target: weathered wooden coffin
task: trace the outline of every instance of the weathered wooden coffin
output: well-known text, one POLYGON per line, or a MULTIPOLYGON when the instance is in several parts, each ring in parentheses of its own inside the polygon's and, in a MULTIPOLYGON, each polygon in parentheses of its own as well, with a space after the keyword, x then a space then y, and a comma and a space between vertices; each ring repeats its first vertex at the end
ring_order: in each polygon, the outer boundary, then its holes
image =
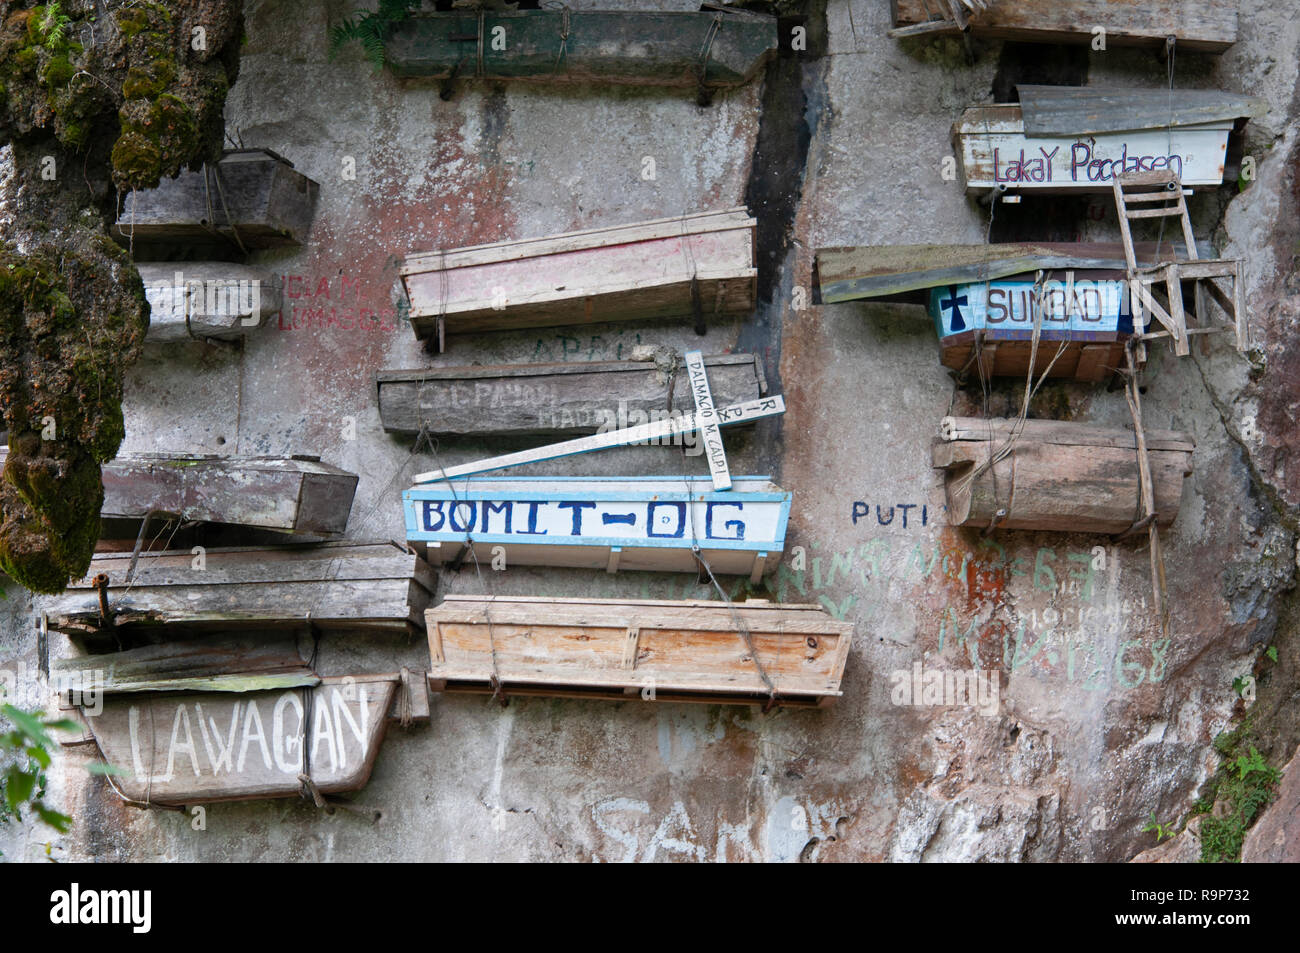
POLYGON ((419 625, 436 583, 424 558, 391 542, 360 543, 339 541, 306 546, 212 548, 197 556, 188 550, 141 554, 133 577, 128 581, 132 553, 97 553, 85 577, 72 583, 64 594, 45 603, 50 628, 72 635, 102 635, 99 597, 92 580, 101 573, 108 577, 107 605, 118 629, 164 627, 169 630, 234 629, 252 631, 279 626, 311 625, 319 629, 361 629, 402 632, 419 625))
POLYGON ((1027 376, 1031 354, 1035 357, 1034 374, 1096 382, 1109 378, 1124 362, 1125 341, 1133 335, 1133 316, 1127 282, 1111 271, 1095 277, 1090 273, 1067 272, 1062 278, 1047 278, 1039 288, 1032 276, 931 289, 929 310, 940 338, 942 364, 955 370, 979 373, 973 366, 977 359, 985 376, 1027 376), (1039 326, 1040 343, 1034 355, 1032 341, 1035 324, 1039 326))
POLYGON ((402 493, 408 541, 435 563, 469 559, 467 540, 472 542, 473 554, 483 566, 491 563, 494 548, 503 546, 507 565, 537 565, 617 570, 696 571, 695 544, 715 574, 745 574, 756 580, 776 566, 782 556, 791 495, 764 477, 734 477, 731 491, 715 491, 709 478, 677 477, 559 478, 548 477, 459 479, 416 487, 402 493))
POLYGON ((837 621, 819 606, 773 604, 754 600, 729 605, 724 602, 453 596, 426 613, 431 656, 430 685, 437 692, 491 692, 494 673, 507 694, 722 703, 765 703, 770 697, 741 629, 742 624, 781 705, 825 706, 837 698, 852 638, 853 623, 837 621))
POLYGON ((308 665, 312 640, 304 625, 303 632, 281 632, 250 636, 207 635, 185 640, 171 640, 118 651, 51 660, 50 681, 57 691, 77 696, 81 704, 91 703, 100 695, 185 691, 241 692, 318 686, 321 680, 308 665))
POLYGON ((200 172, 182 172, 177 178, 164 181, 157 189, 128 192, 113 232, 117 240, 141 246, 160 243, 210 245, 216 240, 233 248, 254 249, 300 245, 307 240, 320 185, 294 169, 292 163, 268 149, 227 150, 219 162, 209 164, 200 172))
POLYGON ((427 13, 413 15, 394 26, 385 42, 385 61, 395 74, 402 77, 524 79, 536 82, 579 82, 690 87, 729 87, 746 83, 778 48, 776 18, 741 12, 700 12, 568 10, 546 10, 427 13))
POLYGON ((261 326, 267 317, 282 307, 281 290, 265 269, 223 262, 186 262, 182 263, 139 263, 137 267, 143 281, 150 310, 150 323, 145 343, 170 343, 190 339, 235 339, 261 326))
POLYGON ((412 326, 420 338, 448 334, 636 319, 693 317, 699 322, 722 316, 747 314, 753 309, 756 284, 755 220, 742 208, 655 221, 408 256, 400 271, 409 302, 412 326))
POLYGON ((961 160, 966 187, 971 190, 1006 189, 1058 193, 1078 191, 1109 191, 1115 173, 1170 170, 1179 174, 1184 187, 1216 187, 1224 181, 1228 138, 1237 119, 1257 113, 1260 103, 1253 98, 1195 91, 1093 89, 1086 87, 1025 87, 1019 87, 1021 103, 969 107, 952 129, 954 146, 961 160))
MULTIPOLYGON (((1106 43, 1121 46, 1139 45, 1164 46, 1167 37, 1174 37, 1179 50, 1221 52, 1237 41, 1238 5, 1234 0, 1053 0, 985 0, 984 9, 970 11, 966 16, 968 29, 976 35, 1041 43, 1094 43, 1096 27, 1104 27, 1106 43)), ((951 18, 937 19, 945 5, 930 0, 891 0, 894 28, 889 35, 960 34, 963 26, 951 18)))
MULTIPOLYGON (((816 251, 816 278, 818 303, 829 304, 868 299, 895 302, 929 304, 931 289, 1035 274, 1040 269, 1049 278, 1063 278, 1067 271, 1111 271, 1123 274, 1127 266, 1123 244, 1115 243, 1026 243, 859 246, 821 248, 816 251)), ((1189 257, 1182 242, 1135 242, 1135 255, 1140 266, 1189 257)), ((1200 257, 1215 257, 1212 246, 1197 242, 1200 257)))
POLYGON ((322 794, 356 791, 366 784, 385 731, 387 715, 397 683, 393 676, 325 677, 316 687, 244 692, 129 694, 105 696, 100 714, 82 713, 106 762, 126 772, 113 782, 130 801, 162 805, 189 805, 197 803, 299 796, 304 788, 298 776, 307 773, 322 794))
MULTIPOLYGON (((973 471, 1008 444, 1016 420, 945 417, 932 448, 932 466, 944 470, 949 521, 954 525, 1006 529, 1119 534, 1133 527, 1141 517, 1139 464, 1136 437, 1132 430, 1045 420, 1026 420, 1009 454, 972 481, 973 471)), ((1145 432, 1158 525, 1169 526, 1177 516, 1184 477, 1190 474, 1194 440, 1186 433, 1150 430, 1145 432)))
POLYGON ((102 467, 105 497, 102 515, 112 518, 143 518, 149 511, 177 516, 183 519, 237 525, 311 537, 337 537, 344 532, 358 480, 357 475, 319 461, 316 457, 242 457, 182 454, 140 453, 122 455, 102 467))
MULTIPOLYGON (((380 371, 376 376, 379 410, 384 429, 390 433, 415 434, 423 427, 434 436, 484 436, 579 435, 640 424, 674 408, 681 410, 693 407, 684 363, 674 373, 650 360, 459 367, 404 371, 380 371)), ((753 354, 727 354, 704 358, 715 403, 724 406, 755 400, 766 392, 766 381, 760 361, 753 354)))
MULTIPOLYGON (((317 539, 336 537, 344 533, 359 476, 307 456, 265 457, 169 453, 124 453, 100 467, 105 495, 100 515, 106 519, 138 520, 149 514, 177 517, 183 520, 233 525, 317 539)), ((0 469, 7 456, 7 447, 0 447, 0 469)))

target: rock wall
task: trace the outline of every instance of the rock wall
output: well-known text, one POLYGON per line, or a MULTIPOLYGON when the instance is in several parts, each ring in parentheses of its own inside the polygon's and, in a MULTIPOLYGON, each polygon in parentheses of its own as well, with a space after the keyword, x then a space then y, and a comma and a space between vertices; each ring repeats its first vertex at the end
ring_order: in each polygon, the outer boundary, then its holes
MULTIPOLYGON (((1224 55, 1177 53, 1174 85, 1262 95, 1268 112, 1248 125, 1244 150, 1258 162, 1255 181, 1193 200, 1197 232, 1246 262, 1254 353, 1240 356, 1225 339, 1201 338, 1186 359, 1156 345, 1143 378, 1147 426, 1190 431, 1198 442, 1176 525, 1163 537, 1172 613, 1169 639, 1154 618, 1146 546, 1085 535, 1003 533, 989 539, 944 525, 941 480, 929 465, 929 439, 945 413, 1005 415, 1018 405, 1022 383, 1003 381, 988 395, 957 387, 939 363, 933 328, 918 308, 864 303, 805 307, 818 246, 985 241, 990 212, 941 175, 952 123, 966 105, 993 101, 992 89, 1043 68, 1048 54, 991 42, 887 39, 889 4, 870 0, 808 3, 809 51, 774 61, 763 78, 699 108, 688 91, 463 83, 446 102, 437 88, 374 74, 355 49, 329 62, 325 31, 350 8, 336 0, 249 0, 240 74, 226 105, 227 132, 235 141, 276 150, 323 186, 309 244, 256 257, 285 279, 285 309, 237 350, 187 342, 149 353, 129 372, 124 450, 314 454, 361 475, 348 537, 401 537, 400 493, 414 473, 499 452, 501 445, 458 441, 419 455, 380 428, 371 375, 377 370, 442 364, 613 360, 640 344, 756 352, 789 413, 727 440, 732 473, 770 473, 795 495, 785 562, 754 594, 821 605, 856 625, 841 701, 825 712, 514 698, 506 709, 476 697, 436 697, 429 726, 389 732, 361 803, 379 810, 378 820, 290 801, 209 806, 202 831, 188 815, 126 808, 73 750, 52 771, 52 800, 76 818, 69 835, 12 825, 0 830, 5 857, 122 860, 1127 860, 1156 842, 1145 823, 1185 818, 1220 762, 1211 741, 1244 713, 1233 678, 1257 671, 1270 757, 1280 767, 1295 751, 1295 640, 1289 602, 1296 569, 1300 474, 1291 460, 1300 352, 1289 339, 1300 315, 1300 180, 1297 176, 1300 3, 1242 0, 1240 41, 1224 55), (397 268, 404 254, 741 205, 759 217, 761 302, 754 317, 695 336, 689 323, 636 322, 457 338, 443 357, 428 356, 399 318, 397 268), (997 672, 998 704, 987 709, 895 705, 891 686, 916 666, 997 672), (1269 644, 1282 650, 1271 676, 1260 655, 1269 644)), ((710 598, 692 576, 521 568, 479 572, 443 572, 439 593, 710 598)), ((572 458, 520 472, 600 475, 704 472, 703 460, 647 446, 572 458)), ((425 646, 372 637, 324 639, 319 664, 326 675, 422 666, 425 646)), ((1168 66, 1154 51, 1113 49, 1075 54, 1088 84, 1163 88, 1168 66)), ((1130 420, 1122 393, 1085 385, 1050 384, 1032 412, 1119 427, 1130 420)), ((19 694, 39 702, 32 602, 8 586, 0 665, 21 673, 19 694)), ((1102 195, 1085 216, 1050 223, 1073 240, 1118 240, 1114 211, 1102 195)), ((573 9, 639 6, 583 0, 573 9)))

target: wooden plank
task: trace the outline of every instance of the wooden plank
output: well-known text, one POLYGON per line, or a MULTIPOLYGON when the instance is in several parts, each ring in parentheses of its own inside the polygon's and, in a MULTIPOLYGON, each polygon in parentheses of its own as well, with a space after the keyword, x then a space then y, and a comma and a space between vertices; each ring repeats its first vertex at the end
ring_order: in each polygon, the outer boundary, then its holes
POLYGON ((387 64, 398 77, 479 77, 496 80, 524 80, 546 83, 586 82, 681 87, 730 87, 746 83, 777 50, 777 19, 740 11, 612 11, 567 9, 436 13, 414 14, 394 26, 384 44, 387 64))
MULTIPOLYGON (((612 447, 645 443, 661 443, 674 437, 699 430, 701 424, 695 411, 657 421, 494 457, 417 474, 413 479, 414 484, 428 484, 612 447)), ((717 423, 722 426, 746 423, 765 417, 783 414, 785 410, 783 398, 779 395, 716 409, 717 423)))
MULTIPOLYGON (((245 457, 199 454, 157 453, 123 453, 101 467, 105 496, 100 515, 108 519, 142 519, 151 512, 184 520, 248 527, 317 539, 341 536, 344 532, 358 479, 357 475, 319 461, 317 457, 245 457)), ((0 447, 0 468, 7 457, 7 447, 0 447)))
POLYGON ((410 306, 411 325, 419 337, 428 337, 443 328, 446 334, 651 318, 734 316, 752 311, 756 286, 755 247, 756 223, 742 208, 615 227, 409 256, 400 271, 410 306), (697 302, 704 302, 702 315, 693 315, 697 302))
MULTIPOLYGON (((1079 272, 1122 270, 1128 268, 1122 243, 1007 243, 1003 244, 905 245, 822 248, 815 255, 820 300, 826 304, 870 298, 882 298, 926 302, 930 288, 1023 276, 1031 278, 1040 270, 1048 273, 1072 270, 1079 272)), ((1186 256, 1186 250, 1169 244, 1137 243, 1136 251, 1142 264, 1151 264, 1186 256)))
POLYGON ((240 692, 319 685, 320 680, 301 655, 295 635, 269 635, 250 637, 219 636, 147 645, 121 651, 53 660, 50 679, 61 690, 92 690, 113 694, 188 690, 240 692))
POLYGON ((419 554, 403 551, 391 543, 348 543, 311 546, 214 548, 204 551, 201 562, 190 550, 142 554, 128 582, 132 553, 96 553, 86 577, 72 582, 63 596, 51 597, 45 607, 51 618, 50 629, 76 635, 93 635, 100 631, 99 600, 92 580, 101 573, 108 578, 108 603, 118 628, 159 628, 163 630, 247 629, 310 625, 323 629, 363 628, 384 631, 403 631, 418 622, 435 586, 432 570, 419 554))
POLYGON ((1069 136, 1194 125, 1262 115, 1264 107, 1263 99, 1215 90, 1160 89, 1054 86, 1022 84, 1016 87, 1026 136, 1069 136))
MULTIPOLYGON (((1017 425, 1025 437, 1036 443, 1070 446, 1093 446, 1123 449, 1136 449, 1136 436, 1133 430, 1053 420, 1029 419, 1019 422, 1011 419, 946 416, 940 421, 939 438, 947 442, 960 441, 979 441, 1005 439, 1017 425)), ((1180 431, 1146 430, 1147 446, 1151 449, 1190 453, 1196 448, 1192 435, 1180 431)))
POLYGON ((714 489, 720 491, 731 489, 731 479, 718 419, 702 352, 697 350, 686 352, 685 357, 690 392, 694 402, 696 419, 705 457, 709 466, 714 489))
POLYGON ((486 565, 497 547, 503 547, 508 565, 546 565, 608 570, 617 548, 616 570, 698 571, 695 545, 716 574, 751 574, 757 553, 774 554, 763 566, 775 565, 783 551, 791 495, 762 477, 736 476, 730 491, 715 491, 708 480, 694 477, 528 479, 482 478, 416 487, 402 494, 408 542, 425 547, 427 558, 433 563, 454 561, 472 544, 474 558, 486 565))
POLYGON ((780 697, 820 698, 837 696, 852 637, 852 623, 836 621, 819 606, 754 603, 529 599, 462 599, 453 596, 425 614, 430 631, 438 629, 440 661, 435 661, 429 675, 450 690, 481 688, 495 674, 509 693, 525 686, 551 693, 603 691, 623 693, 653 686, 654 694, 692 692, 723 699, 740 695, 747 704, 757 694, 767 695, 767 689, 749 652, 749 643, 780 697), (749 632, 748 644, 740 626, 749 632))
POLYGON ((1018 103, 967 108, 953 128, 954 145, 960 157, 967 190, 1003 188, 1051 193, 1110 190, 1113 175, 1148 170, 1177 172, 1185 188, 1216 187, 1223 182, 1227 143, 1234 122, 1226 120, 1194 125, 1083 135, 1027 136, 1018 103))
POLYGON ((306 771, 322 794, 356 791, 366 784, 382 739, 396 682, 391 676, 326 677, 316 688, 250 693, 198 693, 108 697, 100 714, 84 714, 105 760, 127 772, 113 782, 129 800, 161 805, 186 805, 210 802, 300 796, 299 774, 306 771))
MULTIPOLYGON (((1141 484, 1136 438, 1132 431, 1115 430, 1109 444, 1096 438, 1096 428, 1080 428, 1082 438, 1074 445, 1059 441, 1072 425, 1061 422, 1038 422, 1057 425, 1047 441, 1038 439, 1047 429, 1023 432, 1008 455, 988 469, 987 462, 1007 444, 1004 436, 983 440, 934 441, 931 464, 945 471, 945 487, 950 524, 986 528, 995 522, 999 529, 1102 533, 1115 534, 1126 530, 1142 517, 1141 484)), ((1171 525, 1177 514, 1184 477, 1191 472, 1190 440, 1183 440, 1179 449, 1148 449, 1158 524, 1171 525)), ((1004 434, 1013 422, 997 421, 994 426, 1004 434)))
MULTIPOLYGON (((413 435, 423 427, 432 436, 493 436, 576 435, 626 427, 690 405, 684 363, 673 374, 652 360, 455 367, 405 371, 382 371, 376 374, 379 411, 385 431, 413 435)), ((767 389, 760 361, 753 354, 724 354, 704 358, 710 384, 717 402, 723 406, 757 400, 767 389)))
POLYGON ((267 149, 227 150, 218 163, 207 164, 199 172, 187 171, 151 190, 131 191, 124 196, 124 208, 111 232, 122 243, 210 246, 214 244, 231 249, 255 249, 301 245, 307 240, 320 185, 293 169, 293 164, 267 149))
MULTIPOLYGON (((1042 43, 1094 43, 1096 26, 1104 26, 1107 45, 1125 46, 1134 45, 1163 46, 1167 36, 1175 36, 1178 49, 1221 52, 1236 42, 1238 31, 1237 3, 1214 0, 988 0, 984 9, 969 14, 968 26, 975 35, 1042 43)), ((892 0, 893 26, 900 28, 927 25, 936 7, 932 0, 892 0)), ((946 20, 934 32, 957 33, 961 31, 957 24, 946 20)))

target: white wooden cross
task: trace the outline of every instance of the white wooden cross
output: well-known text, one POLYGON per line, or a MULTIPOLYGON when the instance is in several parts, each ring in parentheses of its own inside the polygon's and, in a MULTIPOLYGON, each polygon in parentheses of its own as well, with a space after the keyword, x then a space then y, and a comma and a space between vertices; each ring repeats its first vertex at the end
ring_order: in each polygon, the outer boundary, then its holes
POLYGON ((732 485, 720 432, 722 426, 749 422, 786 412, 783 398, 777 395, 718 408, 713 403, 701 351, 691 351, 685 355, 696 411, 679 416, 499 456, 415 475, 413 483, 422 484, 471 475, 612 447, 659 440, 696 431, 701 432, 715 490, 728 490, 732 485))

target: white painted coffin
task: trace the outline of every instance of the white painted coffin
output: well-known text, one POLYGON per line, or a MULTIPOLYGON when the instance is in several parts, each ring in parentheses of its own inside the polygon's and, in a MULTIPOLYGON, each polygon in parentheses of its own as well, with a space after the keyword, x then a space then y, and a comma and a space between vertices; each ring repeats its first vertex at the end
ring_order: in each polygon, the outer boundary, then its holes
POLYGON ((762 477, 734 477, 732 490, 716 492, 708 478, 693 477, 539 478, 473 478, 433 483, 404 491, 403 502, 408 542, 425 553, 431 564, 469 558, 470 545, 481 566, 490 565, 496 548, 501 547, 508 565, 536 565, 616 570, 698 571, 694 546, 716 574, 745 574, 756 580, 775 567, 782 556, 792 494, 762 477))
POLYGON ((235 339, 263 325, 265 318, 282 307, 281 289, 265 269, 223 262, 175 262, 137 264, 150 308, 150 325, 145 339, 147 343, 170 343, 193 338, 235 339))

